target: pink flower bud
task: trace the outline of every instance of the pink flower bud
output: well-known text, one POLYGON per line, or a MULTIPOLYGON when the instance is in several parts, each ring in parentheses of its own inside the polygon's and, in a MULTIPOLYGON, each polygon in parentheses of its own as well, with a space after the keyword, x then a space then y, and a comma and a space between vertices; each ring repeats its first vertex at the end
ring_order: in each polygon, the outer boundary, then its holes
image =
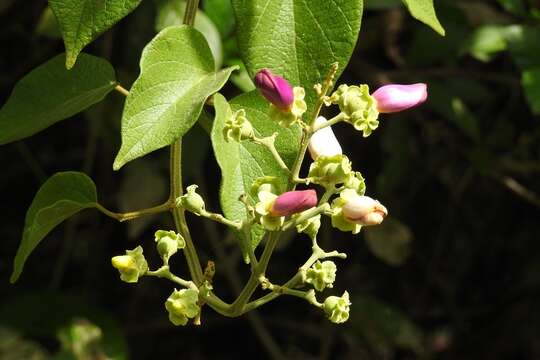
POLYGON ((377 225, 381 223, 388 214, 387 209, 378 201, 366 196, 356 196, 349 199, 342 207, 342 213, 347 221, 361 225, 377 225))
POLYGON ((256 75, 254 81, 256 86, 262 95, 270 102, 279 109, 283 111, 288 111, 293 103, 294 99, 293 89, 287 81, 281 77, 275 75, 268 69, 261 69, 256 75))
MULTIPOLYGON (((315 132, 312 136, 309 143, 308 148, 311 156, 314 161, 320 156, 327 156, 329 157, 342 154, 342 149, 339 143, 330 126, 321 129, 315 132)), ((320 116, 314 121, 314 126, 320 126, 326 123, 327 121, 324 117, 320 116)))
POLYGON ((292 191, 286 192, 277 197, 274 202, 270 211, 271 216, 286 216, 301 212, 317 205, 317 195, 315 190, 309 189, 310 190, 296 191, 292 191))
POLYGON ((398 112, 418 105, 424 102, 427 98, 427 85, 423 83, 416 83, 418 84, 405 85, 393 84, 382 86, 373 93, 372 96, 377 102, 377 108, 380 113, 389 113, 398 112))

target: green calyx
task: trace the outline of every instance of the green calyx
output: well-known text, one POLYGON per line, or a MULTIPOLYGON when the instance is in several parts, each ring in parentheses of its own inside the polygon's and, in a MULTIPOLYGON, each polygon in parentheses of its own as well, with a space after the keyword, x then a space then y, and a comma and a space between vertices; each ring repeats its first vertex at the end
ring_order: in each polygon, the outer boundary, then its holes
POLYGON ((187 192, 176 200, 176 204, 181 207, 197 215, 201 215, 202 212, 205 211, 205 204, 203 199, 200 195, 196 193, 197 185, 191 185, 186 188, 187 192))
POLYGON ((293 87, 294 100, 289 111, 283 111, 272 105, 270 107, 269 113, 269 117, 275 121, 281 126, 287 128, 299 121, 300 121, 303 115, 307 109, 307 105, 304 99, 305 95, 305 90, 301 87, 293 87))
POLYGON ((327 316, 331 322, 336 323, 342 323, 348 320, 349 316, 350 307, 351 303, 349 299, 349 295, 346 290, 341 297, 333 296, 328 297, 325 301, 323 305, 324 310, 327 316))
POLYGON ((155 238, 157 250, 164 263, 167 263, 170 257, 174 255, 179 249, 183 249, 186 244, 184 238, 179 234, 173 231, 158 230, 155 234, 155 238))
POLYGON ((345 155, 339 154, 340 155, 328 156, 320 156, 311 164, 308 175, 309 180, 314 183, 327 187, 334 186, 345 182, 352 172, 352 165, 349 159, 345 155))
POLYGON ((226 142, 235 141, 239 142, 239 141, 252 138, 254 135, 253 127, 247 118, 246 113, 244 109, 241 109, 233 113, 231 111, 229 115, 225 122, 223 129, 223 134, 226 142))
POLYGON ((139 277, 143 276, 148 270, 148 265, 146 260, 143 254, 143 249, 141 246, 137 246, 134 250, 126 250, 126 255, 116 256, 111 259, 112 266, 119 270, 121 280, 128 283, 134 283, 138 281, 139 277))
POLYGON ((377 109, 377 105, 376 101, 369 93, 369 89, 368 85, 350 86, 344 84, 339 86, 337 90, 328 98, 327 103, 338 104, 341 111, 348 116, 347 121, 353 125, 356 130, 362 131, 364 137, 368 137, 379 125, 378 117, 379 113, 377 109))
POLYGON ((352 189, 356 191, 358 195, 364 195, 366 189, 365 180, 361 174, 360 172, 351 172, 347 177, 343 185, 348 189, 352 189))
POLYGON ((253 197, 257 197, 260 192, 264 191, 269 192, 275 194, 282 193, 283 191, 282 186, 277 177, 271 176, 264 176, 256 179, 253 183, 250 189, 250 192, 253 197))
POLYGON ((313 285, 314 289, 318 291, 322 291, 326 288, 332 288, 336 277, 337 268, 334 262, 330 261, 326 261, 322 262, 318 261, 312 265, 312 267, 307 270, 306 274, 306 278, 305 282, 313 285))
MULTIPOLYGON (((306 234, 313 240, 315 240, 321 225, 321 215, 317 215, 308 219, 307 220, 296 225, 297 232, 306 234)), ((299 217, 303 213, 301 213, 293 215, 293 218, 299 217)))
POLYGON ((258 216, 260 224, 267 230, 272 231, 276 231, 280 229, 284 222, 284 216, 272 216, 270 213, 274 202, 277 197, 278 196, 269 191, 263 190, 258 192, 258 196, 259 202, 255 206, 255 211, 258 216))
POLYGON ((176 326, 182 325, 183 326, 187 324, 188 319, 196 317, 200 311, 200 307, 198 304, 198 291, 190 289, 175 290, 174 291, 165 302, 165 307, 169 314, 169 320, 176 326))
POLYGON ((332 213, 331 220, 332 226, 340 230, 345 232, 349 231, 355 234, 359 233, 362 227, 361 225, 348 221, 343 214, 342 209, 343 206, 354 197, 359 195, 356 189, 346 189, 341 192, 339 197, 333 200, 332 205, 332 213))

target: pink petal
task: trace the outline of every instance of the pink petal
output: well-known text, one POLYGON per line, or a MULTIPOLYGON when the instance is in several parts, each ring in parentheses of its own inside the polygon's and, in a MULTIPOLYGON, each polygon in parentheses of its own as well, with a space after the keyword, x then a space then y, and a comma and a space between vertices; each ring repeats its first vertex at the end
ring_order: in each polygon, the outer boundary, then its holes
POLYGON ((256 86, 264 97, 275 106, 279 109, 285 111, 289 110, 294 100, 293 89, 287 81, 281 77, 273 74, 269 69, 261 69, 256 75, 254 81, 256 86))
POLYGON ((423 83, 418 83, 414 84, 408 85, 393 84, 382 86, 371 95, 376 99, 378 111, 381 113, 391 113, 401 111, 418 105, 424 102, 427 98, 427 85, 423 83))
POLYGON ((296 191, 292 191, 286 192, 277 197, 273 204, 270 212, 272 216, 286 216, 301 212, 317 205, 317 195, 315 190, 309 189, 310 190, 296 191))

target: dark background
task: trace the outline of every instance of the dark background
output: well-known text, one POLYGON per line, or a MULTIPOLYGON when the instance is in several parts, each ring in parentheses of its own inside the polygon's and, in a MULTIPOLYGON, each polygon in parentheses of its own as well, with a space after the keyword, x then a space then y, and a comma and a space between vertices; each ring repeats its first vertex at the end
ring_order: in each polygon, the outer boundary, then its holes
MULTIPOLYGON (((533 62, 540 57, 540 4, 536 1, 436 1, 439 18, 448 33, 444 39, 410 16, 404 7, 392 5, 393 1, 370 0, 365 13, 357 49, 339 82, 351 84, 367 83, 373 88, 391 82, 427 82, 430 94, 428 102, 415 110, 381 117, 381 127, 367 140, 343 124, 334 129, 356 169, 366 177, 368 194, 386 205, 391 215, 383 225, 354 236, 331 229, 327 222, 321 232, 324 247, 347 252, 350 258, 338 262, 338 277, 332 294, 351 293, 351 319, 344 325, 330 324, 318 310, 295 298, 281 297, 251 315, 231 320, 204 308, 201 326, 173 327, 162 304, 172 290, 170 282, 145 278, 136 285, 122 283, 109 258, 141 243, 151 265, 160 263, 153 249, 153 231, 173 226, 166 214, 121 225, 90 209, 57 227, 32 254, 18 283, 10 286, 8 280, 27 208, 40 185, 56 171, 83 170, 96 181, 100 201, 110 209, 129 210, 160 204, 167 197, 168 152, 161 150, 114 173, 111 166, 120 143, 119 128, 124 96, 113 92, 101 103, 30 138, 0 147, 0 359, 40 359, 55 356, 60 348, 56 333, 75 319, 85 319, 101 327, 103 352, 126 353, 130 359, 219 359, 240 358, 347 359, 540 359, 540 196, 540 118, 531 111, 540 99, 540 79, 536 79, 536 95, 527 99, 521 84, 520 58, 533 62), (507 26, 516 24, 533 30, 518 43, 502 44, 479 32, 487 26, 507 26)), ((5 1, 0 2, 0 104, 6 101, 15 83, 33 68, 64 50, 61 40, 36 31, 46 0, 5 1)), ((138 75, 138 60, 143 47, 154 36, 155 4, 145 0, 138 9, 84 50, 109 59, 126 89, 138 75)), ((188 217, 203 261, 216 261, 215 290, 227 300, 232 300, 237 287, 249 274, 231 237, 219 226, 188 217)), ((199 183, 210 209, 217 210, 219 174, 207 135, 197 126, 186 138, 185 184, 199 183)), ((269 267, 269 276, 278 283, 289 278, 309 254, 309 240, 301 236, 283 240, 269 267)), ((238 52, 232 34, 223 34, 225 63, 234 61, 238 52)), ((177 274, 187 274, 182 257, 172 261, 177 274)), ((223 90, 229 99, 241 91, 231 83, 223 90)))

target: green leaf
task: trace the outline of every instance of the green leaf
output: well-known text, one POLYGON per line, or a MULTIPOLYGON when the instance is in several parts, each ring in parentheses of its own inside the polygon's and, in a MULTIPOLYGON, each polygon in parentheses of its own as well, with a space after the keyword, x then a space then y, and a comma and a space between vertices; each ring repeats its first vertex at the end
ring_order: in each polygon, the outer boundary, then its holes
POLYGON ((71 70, 66 70, 63 64, 64 60, 64 55, 57 56, 33 70, 18 82, 5 105, 0 110, 0 145, 15 141, 32 135, 48 127, 77 113, 102 100, 116 86, 114 69, 106 60, 86 54, 81 54, 79 63, 71 70))
POLYGON ((443 36, 445 35, 445 31, 437 18, 434 6, 433 0, 403 0, 409 11, 412 16, 416 19, 420 21, 429 26, 438 33, 443 36))
POLYGON ((54 175, 43 184, 35 196, 31 205, 27 212, 23 234, 14 262, 13 271, 10 281, 13 283, 17 281, 23 269, 25 263, 28 257, 45 236, 60 223, 83 209, 95 207, 97 202, 96 188, 93 182, 89 177, 82 173, 76 172, 61 172, 54 175))
POLYGON ((540 41, 537 40, 540 38, 540 26, 509 25, 506 29, 506 35, 509 50, 514 61, 520 68, 525 69, 532 67, 540 66, 540 41))
POLYGON ((234 13, 231 4, 231 0, 205 0, 203 3, 203 9, 207 16, 211 19, 218 29, 222 37, 225 38, 229 36, 234 29, 235 23, 234 13))
MULTIPOLYGON (((223 60, 223 51, 221 37, 219 32, 212 20, 203 12, 199 10, 196 15, 194 23, 194 28, 201 32, 205 37, 209 45, 215 60, 216 70, 221 67, 223 60)), ((158 32, 169 26, 175 26, 182 25, 185 11, 186 3, 185 1, 172 0, 158 0, 156 5, 158 13, 155 26, 158 32)))
POLYGON ((303 86, 306 91, 306 100, 308 105, 313 104, 316 96, 313 86, 317 83, 321 83, 332 63, 338 62, 340 67, 338 76, 346 66, 355 47, 360 27, 363 8, 363 1, 336 0, 332 1, 322 0, 301 1, 283 0, 232 0, 237 23, 237 37, 241 54, 251 77, 262 68, 269 68, 277 74, 284 77, 294 86, 303 86))
MULTIPOLYGON (((244 205, 238 198, 245 193, 254 203, 258 201, 249 195, 249 191, 255 179, 264 176, 276 176, 286 188, 288 174, 279 167, 270 152, 264 147, 248 141, 236 142, 226 142, 223 135, 223 129, 225 121, 232 112, 241 109, 245 109, 247 117, 254 129, 256 136, 262 137, 271 135, 277 131, 276 147, 284 161, 290 168, 296 157, 300 144, 300 130, 296 127, 285 129, 278 126, 276 122, 270 119, 267 114, 269 109, 269 103, 257 94, 256 90, 233 99, 230 105, 222 95, 218 94, 214 95, 214 104, 216 111, 216 116, 211 135, 214 152, 222 173, 222 182, 220 192, 222 210, 227 218, 235 220, 245 219, 246 213, 244 205)), ((260 230, 257 235, 252 236, 251 243, 254 249, 263 235, 260 230)))
POLYGON ((215 72, 215 67, 211 51, 204 37, 200 32, 189 26, 179 26, 165 28, 145 47, 140 61, 141 74, 134 84, 127 98, 122 119, 122 145, 113 166, 116 171, 128 162, 172 143, 186 133, 197 120, 207 98, 222 87, 236 67, 231 67, 215 72))
POLYGON ((81 50, 90 43, 137 7, 142 0, 49 0, 49 5, 53 11, 58 21, 60 29, 63 37, 66 50, 66 68, 69 69, 73 67, 81 50))
POLYGON ((524 89, 525 93, 527 99, 532 112, 537 115, 540 115, 540 66, 528 69, 523 71, 522 76, 522 85, 524 89))

